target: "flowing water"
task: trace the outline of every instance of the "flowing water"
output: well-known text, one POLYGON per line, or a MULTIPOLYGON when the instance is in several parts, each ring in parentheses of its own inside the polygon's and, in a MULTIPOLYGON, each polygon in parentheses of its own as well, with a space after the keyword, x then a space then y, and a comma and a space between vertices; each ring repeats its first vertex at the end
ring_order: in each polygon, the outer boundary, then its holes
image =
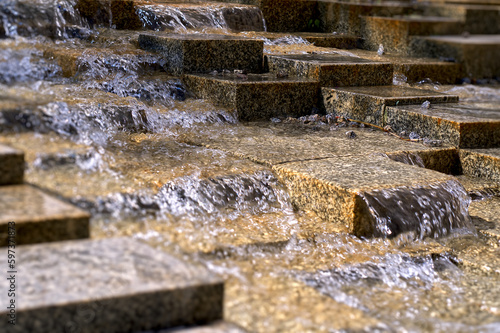
MULTIPOLYGON (((500 332, 500 273, 471 268, 466 264, 469 257, 479 259, 486 249, 496 248, 495 256, 500 245, 474 233, 467 213, 470 197, 456 181, 438 185, 428 198, 420 187, 404 192, 385 190, 365 194, 364 199, 379 227, 380 238, 364 239, 341 232, 336 233, 313 213, 294 209, 287 191, 270 168, 218 149, 187 144, 185 138, 203 135, 216 138, 222 133, 233 133, 236 139, 242 132, 254 131, 254 138, 263 134, 301 137, 306 133, 327 137, 338 135, 333 132, 295 126, 239 123, 233 112, 193 98, 179 79, 161 72, 161 60, 156 56, 130 50, 135 47, 127 41, 128 32, 121 35, 124 39, 67 39, 67 24, 85 26, 71 9, 72 2, 58 2, 59 7, 43 6, 29 18, 34 22, 56 22, 48 36, 59 39, 55 41, 39 37, 43 25, 36 23, 22 29, 21 21, 28 15, 20 1, 6 1, 0 7, 6 39, 0 40, 0 107, 5 111, 0 119, 1 141, 26 151, 27 181, 92 212, 92 238, 126 235, 138 238, 188 261, 199 261, 226 279, 225 319, 255 332, 500 332), (43 56, 51 48, 80 53, 76 71, 70 77, 64 76, 60 64, 43 56), (420 226, 414 235, 404 233, 391 239, 387 222, 388 210, 403 220, 391 225, 403 226, 410 214, 419 214, 420 226), (412 202, 414 210, 389 206, 395 202, 412 202)), ((151 10, 155 15, 140 13, 141 19, 153 29, 226 28, 223 6, 202 13, 172 8, 166 11, 151 10)), ((472 99, 487 96, 498 100, 499 88, 462 86, 450 89, 454 92, 463 91, 472 99)), ((309 44, 298 36, 266 40, 266 46, 300 47, 309 44)), ((423 167, 420 157, 412 154, 391 159, 423 167)), ((106 35, 100 30, 92 30, 92 36, 106 35)), ((259 13, 249 21, 262 21, 259 13)), ((237 16, 238 7, 231 7, 230 12, 237 16)))

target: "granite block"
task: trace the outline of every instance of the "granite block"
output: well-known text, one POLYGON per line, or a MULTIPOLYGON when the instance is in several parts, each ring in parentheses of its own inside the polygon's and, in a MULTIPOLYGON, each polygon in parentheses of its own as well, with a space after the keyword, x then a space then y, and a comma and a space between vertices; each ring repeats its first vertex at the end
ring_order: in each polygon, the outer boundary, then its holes
POLYGON ((313 44, 318 47, 332 48, 345 49, 353 49, 357 47, 359 42, 360 38, 354 35, 346 34, 319 33, 310 32, 301 32, 292 34, 302 38, 313 44))
POLYGON ((440 36, 414 37, 410 44, 411 54, 415 56, 438 57, 446 58, 461 63, 464 67, 464 72, 467 77, 479 79, 482 78, 490 78, 500 76, 500 62, 497 60, 500 59, 500 35, 475 35, 451 36, 440 36))
POLYGON ((4 145, 0 145, 0 185, 20 184, 23 182, 25 165, 24 160, 24 153, 21 151, 4 145))
MULTIPOLYGON (((5 332, 58 332, 77 331, 82 333, 109 332, 132 332, 142 330, 163 329, 183 325, 199 325, 222 319, 223 282, 203 267, 185 262, 133 239, 123 238, 88 240, 18 247, 16 253, 21 269, 17 282, 17 322, 15 326, 8 324, 6 319, 0 322, 0 331, 5 332)), ((9 281, 2 279, 1 288, 7 291, 9 281)), ((2 306, 1 315, 5 318, 7 313, 6 306, 2 306)))
POLYGON ((215 104, 237 110, 238 119, 245 121, 260 120, 268 120, 272 117, 285 116, 298 116, 310 114, 313 107, 317 107, 319 87, 319 83, 309 79, 278 78, 269 74, 252 74, 244 75, 231 74, 223 76, 203 75, 185 75, 183 79, 187 87, 200 98, 207 99, 215 104))
POLYGON ((137 8, 133 0, 78 0, 75 5, 75 9, 77 9, 81 16, 87 20, 91 27, 98 26, 113 26, 117 29, 125 29, 132 30, 142 28, 142 23, 137 12, 137 8))
POLYGON ((417 132, 420 136, 441 140, 457 147, 468 148, 481 148, 496 147, 500 146, 500 104, 496 103, 466 102, 455 104, 456 103, 445 104, 431 104, 431 108, 424 108, 420 106, 409 106, 387 107, 385 115, 385 124, 389 125, 396 131, 417 132))
POLYGON ((259 40, 227 35, 207 34, 152 34, 148 35, 142 33, 139 37, 139 45, 145 50, 158 52, 165 62, 164 69, 175 74, 194 72, 209 72, 215 70, 231 70, 236 69, 243 70, 247 70, 251 72, 261 72, 263 63, 263 41, 259 40))
POLYGON ((268 64, 270 72, 286 72, 289 76, 307 77, 312 79, 319 80, 321 86, 358 86, 387 85, 392 84, 393 70, 392 64, 385 62, 380 62, 356 57, 352 57, 341 54, 302 54, 300 55, 272 55, 267 56, 268 64))
POLYGON ((370 156, 353 156, 287 163, 272 167, 289 190, 291 201, 297 208, 314 211, 328 223, 333 223, 358 236, 393 237, 402 233, 411 233, 417 238, 428 236, 438 237, 443 236, 455 229, 473 230, 467 210, 467 193, 460 184, 451 176, 426 169, 395 162, 386 157, 375 155, 370 156), (444 211, 441 207, 448 207, 444 211))
POLYGON ((380 87, 356 87, 334 88, 322 88, 322 96, 323 106, 328 113, 374 124, 379 126, 383 126, 387 123, 386 118, 386 107, 389 106, 416 104, 420 105, 426 101, 433 103, 446 103, 458 101, 458 96, 443 94, 425 90, 395 86, 384 86, 380 87))
POLYGON ((27 185, 12 185, 0 187, 0 210, 2 213, 0 217, 0 246, 7 246, 8 222, 15 222, 16 226, 16 244, 28 244, 66 240, 85 238, 89 238, 89 214, 82 210, 46 194, 40 190, 27 185))
POLYGON ((466 175, 500 181, 500 148, 490 148, 488 149, 460 149, 459 153, 460 155, 460 160, 464 175, 466 175))
POLYGON ((446 35, 451 34, 460 34, 463 30, 463 25, 461 21, 455 18, 437 17, 421 16, 423 17, 407 16, 384 17, 366 16, 362 18, 363 26, 363 44, 364 48, 372 50, 378 50, 380 44, 384 45, 384 51, 395 52, 407 55, 409 51, 410 36, 446 35))
POLYGON ((474 224, 476 228, 480 233, 493 238, 500 242, 500 197, 495 197, 485 200, 473 201, 470 206, 469 211, 471 217, 474 224))

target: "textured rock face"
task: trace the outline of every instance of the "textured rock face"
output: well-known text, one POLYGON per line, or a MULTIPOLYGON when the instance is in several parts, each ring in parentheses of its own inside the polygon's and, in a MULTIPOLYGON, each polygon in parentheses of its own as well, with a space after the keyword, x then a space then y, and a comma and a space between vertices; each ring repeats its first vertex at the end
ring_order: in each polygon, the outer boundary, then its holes
POLYGON ((24 153, 21 151, 8 147, 9 146, 0 145, 0 185, 19 184, 23 182, 24 172, 24 153))
MULTIPOLYGON (((89 240, 19 247, 18 260, 22 262, 23 278, 19 280, 17 287, 20 292, 17 314, 20 318, 16 326, 9 325, 5 320, 0 323, 1 332, 61 332, 76 328, 81 332, 131 332, 187 325, 201 324, 222 319, 223 283, 204 268, 183 262, 167 254, 132 239, 117 238, 102 240, 89 240)), ((8 289, 7 280, 3 278, 0 285, 4 290, 8 289)), ((0 312, 5 317, 6 310, 0 312)))
POLYGON ((139 43, 141 48, 160 53, 165 64, 164 67, 167 71, 175 74, 179 74, 193 72, 209 72, 215 70, 231 70, 236 69, 243 70, 247 70, 251 72, 260 72, 262 68, 263 56, 263 42, 259 40, 254 40, 241 37, 236 37, 224 35, 190 34, 179 35, 175 34, 167 34, 163 35, 139 35, 139 43))
POLYGON ((236 109, 239 119, 244 121, 261 120, 268 120, 273 117, 284 116, 299 116, 311 113, 312 108, 317 105, 319 83, 306 79, 277 78, 273 75, 259 75, 251 74, 238 76, 234 74, 219 77, 210 75, 187 75, 183 77, 187 86, 201 98, 210 99, 214 104, 236 109))
POLYGON ((497 181, 500 180, 500 148, 491 148, 489 149, 464 149, 460 150, 460 159, 463 171, 463 173, 467 175, 489 179, 497 181))

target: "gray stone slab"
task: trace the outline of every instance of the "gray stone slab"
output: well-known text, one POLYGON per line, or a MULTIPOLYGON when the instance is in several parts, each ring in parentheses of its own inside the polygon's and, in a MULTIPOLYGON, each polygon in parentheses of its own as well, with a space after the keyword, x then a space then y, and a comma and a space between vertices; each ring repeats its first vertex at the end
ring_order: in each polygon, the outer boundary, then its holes
POLYGON ((89 214, 82 210, 76 207, 61 201, 33 187, 26 185, 12 185, 0 187, 0 246, 6 246, 8 242, 8 230, 9 222, 15 222, 16 228, 16 238, 15 240, 17 244, 28 244, 85 238, 89 238, 89 214))
POLYGON ((175 74, 179 74, 193 72, 209 72, 213 70, 231 70, 235 69, 244 70, 251 72, 261 72, 263 63, 263 41, 261 40, 238 37, 228 35, 206 34, 141 34, 138 39, 140 47, 146 50, 160 53, 165 63, 164 67, 167 71, 175 74))
MULTIPOLYGON (((17 321, 14 327, 5 320, 0 321, 0 332, 34 332, 45 333, 76 331, 84 333, 107 332, 131 332, 143 330, 161 329, 183 325, 203 324, 222 319, 223 282, 204 268, 184 262, 136 240, 126 238, 74 241, 39 245, 23 246, 16 248, 18 271, 16 275, 16 309, 17 321)), ((2 290, 9 290, 9 280, 1 279, 0 286, 2 290)), ((4 300, 0 314, 5 319, 8 311, 4 300)))
POLYGON ((353 57, 340 54, 300 54, 298 55, 271 55, 267 56, 269 71, 277 73, 286 73, 291 76, 307 77, 312 79, 319 80, 321 86, 356 86, 387 85, 392 84, 393 70, 392 64, 388 62, 375 61, 357 57, 353 57))
POLYGON ((458 104, 431 104, 430 108, 424 108, 420 106, 409 106, 387 107, 385 114, 385 124, 389 125, 396 131, 416 132, 423 137, 429 137, 434 139, 438 139, 458 147, 479 148, 496 147, 500 146, 500 103, 463 102, 458 104))
POLYGON ((19 184, 23 182, 25 164, 24 166, 24 153, 21 151, 4 145, 0 145, 0 185, 19 184))
POLYGON ((463 174, 471 176, 484 178, 498 181, 500 178, 500 148, 491 148, 487 149, 460 149, 459 153, 460 157, 460 161, 462 166, 463 174))
POLYGON ((370 156, 352 156, 288 163, 272 167, 282 182, 288 187, 292 202, 297 208, 314 211, 328 223, 333 223, 358 236, 392 237, 405 232, 412 233, 415 238, 422 238, 426 236, 440 237, 455 229, 473 230, 467 210, 467 193, 460 184, 451 176, 426 169, 395 162, 383 156, 374 155, 370 156))
POLYGON ((458 96, 444 94, 425 90, 395 86, 384 86, 380 87, 356 87, 334 88, 322 88, 322 93, 323 105, 327 112, 332 114, 366 122, 381 126, 385 126, 385 112, 386 106, 395 106, 413 104, 421 105, 423 102, 428 101, 434 103, 457 102, 458 96))
POLYGON ((300 116, 312 113, 312 108, 317 106, 319 87, 318 82, 307 79, 278 78, 269 74, 256 74, 240 75, 230 74, 225 76, 202 75, 185 75, 183 79, 187 87, 200 98, 208 99, 214 104, 236 109, 238 118, 245 121, 254 120, 268 120, 272 117, 285 116, 300 116))

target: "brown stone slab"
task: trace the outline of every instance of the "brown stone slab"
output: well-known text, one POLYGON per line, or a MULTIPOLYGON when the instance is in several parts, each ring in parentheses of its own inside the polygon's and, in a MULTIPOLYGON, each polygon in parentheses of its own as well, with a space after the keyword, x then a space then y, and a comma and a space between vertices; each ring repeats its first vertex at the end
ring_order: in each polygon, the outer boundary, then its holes
POLYGON ((474 201, 470 204, 469 212, 473 222, 479 232, 487 236, 495 238, 498 241, 500 241, 500 197, 493 198, 484 200, 474 201))
POLYGON ((8 242, 8 232, 9 222, 15 222, 16 232, 15 242, 19 245, 85 238, 89 238, 89 214, 78 208, 54 198, 35 188, 27 185, 13 185, 0 187, 0 210, 2 213, 0 217, 0 246, 6 246, 8 242))
POLYGON ((461 149, 459 152, 460 156, 460 160, 464 174, 466 175, 494 180, 500 180, 500 148, 491 148, 487 149, 461 149))
POLYGON ((458 96, 443 94, 425 90, 395 86, 384 86, 382 87, 356 87, 334 88, 322 88, 323 105, 327 112, 332 114, 366 122, 381 126, 385 125, 385 112, 386 106, 395 106, 413 104, 421 105, 423 102, 428 101, 434 103, 457 102, 458 96))
POLYGON ((416 37, 411 41, 411 53, 416 56, 439 57, 449 58, 463 64, 466 77, 473 78, 488 78, 495 77, 500 75, 500 62, 497 60, 500 59, 500 35, 485 35, 453 36, 442 36, 416 37))
POLYGON ((274 75, 264 74, 244 74, 240 75, 231 74, 223 76, 203 75, 184 75, 185 85, 200 98, 208 99, 214 104, 236 109, 238 117, 242 121, 261 120, 268 120, 272 117, 285 116, 298 116, 310 114, 313 107, 317 106, 319 86, 318 82, 307 79, 278 78, 274 75))
POLYGON ((441 140, 457 147, 479 148, 496 147, 500 146, 500 103, 463 102, 458 104, 431 104, 430 108, 424 108, 421 106, 409 106, 387 107, 385 114, 385 124, 389 125, 396 131, 416 132, 422 137, 428 137, 441 140))
POLYGON ((165 63, 164 67, 167 71, 177 74, 193 72, 209 72, 213 70, 231 70, 236 69, 243 70, 247 70, 251 72, 260 72, 263 64, 263 41, 259 40, 227 35, 207 34, 141 34, 139 37, 139 44, 141 48, 150 51, 158 52, 165 63))
MULTIPOLYGON (((115 238, 100 240, 87 240, 16 247, 16 258, 19 263, 19 272, 16 276, 17 280, 16 311, 17 319, 15 327, 3 319, 0 323, 0 331, 5 332, 35 332, 44 333, 63 332, 76 329, 81 333, 108 332, 135 332, 141 330, 156 330, 185 325, 201 325, 222 319, 224 285, 222 280, 201 266, 185 262, 166 253, 135 240, 127 238, 115 238)), ((8 290, 9 282, 6 278, 0 284, 3 290, 8 290)), ((8 311, 7 306, 2 306, 1 316, 7 318, 8 311)))
POLYGON ((20 184, 23 182, 24 174, 24 154, 22 151, 0 144, 0 185, 20 184))
POLYGON ((392 64, 385 62, 380 62, 356 57, 352 57, 341 54, 303 54, 299 55, 271 55, 267 56, 269 70, 276 73, 280 72, 284 72, 291 76, 307 77, 312 79, 319 80, 321 86, 360 86, 387 85, 392 83, 393 69, 392 64))
POLYGON ((292 203, 298 208, 314 211, 328 223, 332 223, 345 228, 347 232, 360 236, 392 237, 405 232, 411 232, 417 239, 426 236, 440 237, 455 229, 473 230, 467 210, 467 206, 463 204, 468 198, 466 191, 453 177, 426 169, 395 162, 383 156, 349 156, 317 160, 281 164, 273 167, 281 181, 288 187, 292 203))

